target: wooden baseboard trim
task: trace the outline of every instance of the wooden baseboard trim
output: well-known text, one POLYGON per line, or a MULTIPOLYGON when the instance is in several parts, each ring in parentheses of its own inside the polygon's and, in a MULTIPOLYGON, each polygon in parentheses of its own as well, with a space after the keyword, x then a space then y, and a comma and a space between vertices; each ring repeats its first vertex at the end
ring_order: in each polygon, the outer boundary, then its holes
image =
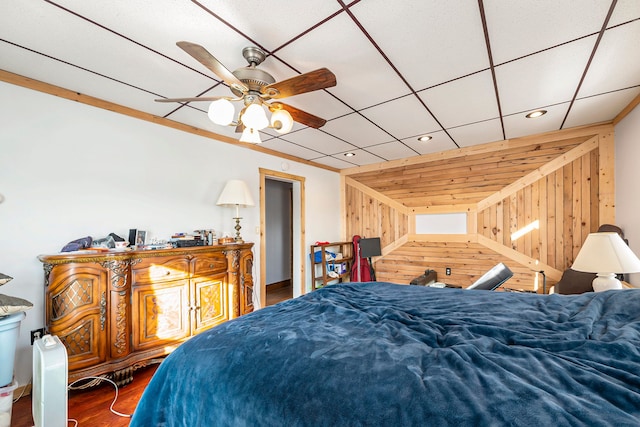
POLYGON ((271 283, 273 284, 267 284, 267 291, 279 289, 288 287, 292 286, 292 284, 291 279, 287 279, 282 281, 271 283))

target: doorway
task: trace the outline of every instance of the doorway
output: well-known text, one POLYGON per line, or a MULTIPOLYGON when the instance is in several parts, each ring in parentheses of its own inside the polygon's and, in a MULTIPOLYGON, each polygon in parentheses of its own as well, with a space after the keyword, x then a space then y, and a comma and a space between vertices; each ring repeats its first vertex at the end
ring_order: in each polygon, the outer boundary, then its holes
POLYGON ((265 307, 267 303, 267 285, 279 285, 281 281, 289 280, 291 284, 291 296, 296 297, 305 293, 304 210, 304 177, 284 173, 260 168, 260 222, 261 226, 260 257, 260 284, 259 293, 260 307, 265 307), (282 221, 278 226, 281 230, 275 233, 275 227, 272 223, 276 223, 283 218, 274 217, 268 212, 272 207, 272 197, 278 198, 281 202, 273 203, 279 207, 271 212, 282 217, 286 216, 288 221, 282 221), (278 239, 287 240, 289 244, 281 248, 278 239), (289 200, 288 207, 283 207, 285 198, 289 200), (281 237, 286 235, 284 228, 288 228, 289 232, 288 237, 281 237), (281 274, 287 270, 289 274, 281 274))
POLYGON ((267 306, 292 298, 293 254, 293 227, 292 223, 293 183, 286 181, 265 177, 265 247, 266 269, 264 273, 266 277, 266 302, 267 306))

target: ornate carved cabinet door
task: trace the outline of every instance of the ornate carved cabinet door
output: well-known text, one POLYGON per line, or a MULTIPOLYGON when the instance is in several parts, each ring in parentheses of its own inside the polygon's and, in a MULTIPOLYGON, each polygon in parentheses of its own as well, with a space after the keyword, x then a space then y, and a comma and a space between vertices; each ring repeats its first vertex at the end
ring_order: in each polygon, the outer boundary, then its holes
POLYGON ((67 348, 69 370, 77 369, 103 362, 106 358, 107 338, 107 271, 98 264, 87 263, 80 266, 64 264, 51 267, 46 284, 46 309, 47 329, 50 334, 57 335, 67 348))
POLYGON ((223 273, 215 277, 198 277, 192 280, 192 289, 195 300, 192 309, 192 334, 197 334, 216 325, 229 320, 229 313, 225 302, 227 299, 227 274, 223 273))
POLYGON ((163 342, 168 343, 178 341, 190 336, 189 319, 189 308, 188 281, 180 280, 148 285, 133 286, 132 305, 137 311, 133 316, 133 350, 142 350, 146 348, 154 348, 163 342))
POLYGON ((156 258, 143 259, 138 265, 132 267, 132 306, 135 311, 132 315, 133 350, 141 350, 184 339, 190 335, 189 316, 189 262, 183 255, 178 257, 156 258))
POLYGON ((253 311, 254 307, 253 299, 254 295, 253 268, 253 254, 250 248, 241 251, 240 260, 239 284, 240 292, 240 315, 243 315, 253 311))
POLYGON ((192 269, 191 289, 192 311, 192 334, 197 334, 229 319, 230 317, 227 301, 229 292, 228 288, 227 259, 221 252, 210 256, 197 256, 191 261, 192 269))

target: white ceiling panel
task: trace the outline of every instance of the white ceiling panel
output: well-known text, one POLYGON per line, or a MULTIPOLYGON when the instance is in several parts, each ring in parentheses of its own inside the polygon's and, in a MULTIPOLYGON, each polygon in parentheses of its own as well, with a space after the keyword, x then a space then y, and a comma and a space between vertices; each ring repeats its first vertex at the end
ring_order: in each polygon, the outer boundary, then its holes
POLYGON ((524 113, 513 114, 509 116, 505 116, 503 120, 507 139, 517 138, 518 137, 560 129, 570 103, 557 104, 559 105, 549 106, 544 108, 547 112, 546 114, 537 118, 526 118, 524 113))
MULTIPOLYGON (((356 149, 348 152, 356 155, 349 157, 343 157, 347 161, 353 163, 353 165, 360 166, 371 164, 378 163, 384 160, 384 159, 364 149, 356 149)), ((338 159, 345 155, 343 153, 332 156, 338 159)))
POLYGON ((576 100, 565 123, 566 128, 594 123, 609 121, 615 118, 616 115, 636 97, 640 95, 640 87, 635 87, 630 89, 613 92, 591 97, 576 100))
POLYGON ((355 113, 329 121, 323 128, 323 130, 338 138, 339 138, 359 147, 364 147, 390 141, 394 138, 359 114, 355 113))
MULTIPOLYGON (((640 85, 640 43, 640 20, 623 26, 610 29, 606 31, 601 42, 601 48, 596 52, 588 73, 580 89, 579 97, 584 97, 615 90, 622 87, 630 87, 640 85), (635 54, 628 54, 635 49, 635 54)), ((640 0, 637 5, 640 9, 640 0)))
POLYGON ((420 92, 419 95, 429 107, 431 111, 444 127, 448 128, 461 125, 495 118, 499 116, 492 77, 490 71, 484 71, 461 79, 420 92))
POLYGON ((617 25, 636 19, 640 18, 640 3, 636 0, 618 0, 615 8, 610 20, 608 24, 608 28, 617 25))
POLYGON ((413 94, 360 111, 360 113, 372 121, 378 124, 394 137, 398 139, 425 134, 431 132, 440 128, 434 118, 413 94))
MULTIPOLYGON (((114 0, 106 2, 79 0, 3 0, 0 15, 0 81, 17 82, 33 89, 46 91, 29 79, 67 89, 67 98, 80 93, 124 107, 120 112, 138 111, 162 117, 232 139, 239 139, 234 126, 220 127, 209 121, 206 112, 210 102, 158 103, 153 99, 204 96, 232 96, 215 71, 218 62, 231 72, 248 65, 242 54, 243 47, 256 46, 266 49, 266 60, 256 67, 272 75, 277 84, 293 77, 289 96, 277 100, 328 122, 319 129, 301 113, 291 132, 281 136, 271 129, 260 131, 264 146, 283 154, 337 169, 470 146, 501 139, 503 126, 508 139, 611 119, 622 111, 640 91, 640 57, 637 46, 640 35, 640 0, 553 0, 519 1, 487 0, 479 2, 464 0, 439 1, 334 0, 266 1, 254 0, 114 0), (330 69, 338 81, 334 88, 294 77, 323 67, 330 69), (183 39, 200 45, 215 58, 208 68, 175 44, 183 39), (539 108, 550 112, 536 121, 524 120, 524 113, 539 108), (586 67, 601 29, 606 28, 590 66, 586 67), (416 139, 425 132, 434 138, 425 144, 416 139), (604 20, 612 3, 614 7, 609 23, 604 20), (342 153, 355 150, 355 158, 345 158, 342 153), (484 34, 490 39, 489 51, 484 34)), ((236 118, 245 103, 234 102, 236 118)))
POLYGON ((460 147, 470 146, 490 142, 498 141, 503 139, 503 134, 500 119, 494 119, 448 129, 448 132, 460 147))
POLYGON ((273 138, 268 140, 264 140, 262 144, 263 147, 281 152, 286 152, 291 155, 307 160, 315 159, 323 155, 320 152, 307 148, 297 144, 292 143, 280 138, 273 138))
POLYGON ((393 160, 410 157, 419 154, 408 145, 398 141, 391 142, 368 147, 365 149, 369 152, 376 155, 385 160, 393 160))
POLYGON ((314 162, 334 168, 339 169, 351 168, 352 167, 360 165, 331 156, 326 156, 318 159, 314 159, 314 162))
POLYGON ((508 115, 533 109, 543 106, 569 101, 575 93, 595 42, 596 36, 587 38, 496 67, 496 76, 503 115, 508 115))
POLYGON ((369 0, 355 5, 352 10, 368 32, 416 91, 487 68, 489 64, 478 7, 470 4, 468 0, 451 0, 438 2, 419 0, 399 1, 377 0, 369 0))
POLYGON ((212 0, 200 0, 201 4, 235 27, 242 31, 251 39, 261 43, 263 48, 271 51, 281 46, 301 33, 342 9, 338 2, 309 0, 297 0, 293 2, 289 0, 273 0, 267 1, 259 0, 226 1, 212 0))
POLYGON ((423 142, 414 137, 401 140, 403 143, 411 147, 412 149, 421 154, 427 154, 459 148, 444 131, 430 132, 431 140, 423 142))
POLYGON ((286 140, 311 149, 314 149, 327 154, 333 154, 347 151, 354 148, 354 145, 350 144, 339 139, 324 132, 319 132, 310 128, 307 128, 300 131, 287 134, 283 136, 286 140))
POLYGON ((303 64, 308 61, 318 62, 323 64, 335 74, 339 85, 328 90, 356 110, 407 94, 409 90, 393 70, 349 17, 345 13, 340 15, 291 43, 278 52, 279 57, 291 64, 303 64))
POLYGON ((484 0, 494 64, 496 65, 582 37, 600 31, 611 2, 600 0, 546 0, 524 1, 484 0), (580 13, 575 13, 578 8, 580 13))

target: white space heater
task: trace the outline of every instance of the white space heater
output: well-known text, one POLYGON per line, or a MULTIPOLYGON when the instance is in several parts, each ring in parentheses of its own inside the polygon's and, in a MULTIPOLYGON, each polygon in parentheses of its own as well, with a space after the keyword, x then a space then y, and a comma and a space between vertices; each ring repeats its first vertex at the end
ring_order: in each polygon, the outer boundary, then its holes
POLYGON ((32 411, 35 427, 66 427, 68 416, 67 388, 68 374, 68 365, 66 348, 57 336, 46 335, 41 339, 35 340, 33 348, 33 377, 32 400, 32 411))

